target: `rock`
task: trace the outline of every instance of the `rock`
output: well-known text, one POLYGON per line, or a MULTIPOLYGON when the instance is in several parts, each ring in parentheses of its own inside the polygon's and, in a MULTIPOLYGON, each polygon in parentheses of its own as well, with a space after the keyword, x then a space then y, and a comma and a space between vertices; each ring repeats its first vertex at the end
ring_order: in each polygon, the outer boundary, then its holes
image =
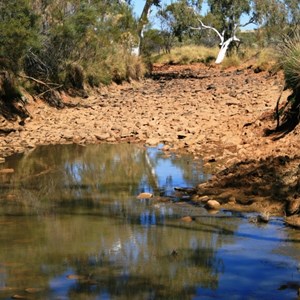
POLYGON ((68 279, 73 280, 81 280, 85 279, 85 277, 80 275, 72 274, 71 274, 67 276, 68 279))
POLYGON ((14 295, 10 298, 15 299, 29 299, 25 296, 16 294, 17 295, 14 295))
POLYGON ((0 174, 10 174, 14 173, 14 169, 7 168, 9 169, 0 169, 0 174))
POLYGON ((294 199, 290 201, 289 201, 287 205, 286 212, 288 216, 291 216, 299 212, 300 210, 300 199, 294 199))
POLYGON ((290 226, 295 228, 300 229, 300 215, 296 215, 288 217, 285 219, 285 223, 290 226))
POLYGON ((270 218, 270 217, 268 213, 263 213, 257 216, 257 222, 260 223, 268 223, 270 218))
POLYGON ((170 151, 170 147, 171 149, 170 145, 164 145, 162 149, 164 151, 170 151))
POLYGON ((62 135, 61 137, 67 140, 72 140, 73 138, 73 132, 69 130, 65 130, 62 134, 62 135))
POLYGON ((195 192, 195 189, 194 188, 186 187, 174 187, 174 190, 178 192, 186 193, 191 194, 195 192))
POLYGON ((122 129, 120 134, 121 138, 125 138, 130 136, 131 134, 128 128, 124 128, 122 129))
POLYGON ((188 136, 184 133, 186 132, 178 132, 177 135, 177 139, 180 140, 184 139, 188 136))
POLYGON ((150 138, 146 140, 146 144, 149 146, 155 146, 159 144, 160 142, 160 140, 156 138, 150 138))
POLYGON ((210 215, 214 215, 218 213, 220 211, 217 209, 209 209, 208 212, 210 215))
POLYGON ((208 202, 209 201, 209 197, 206 195, 200 197, 199 196, 198 201, 204 202, 208 202))
POLYGON ((184 216, 186 217, 182 217, 181 220, 181 221, 185 222, 189 223, 187 222, 192 222, 193 220, 193 218, 189 216, 184 216))
POLYGON ((236 198, 233 196, 232 196, 228 199, 228 203, 231 204, 235 204, 236 202, 236 198))
POLYGON ((0 157, 0 164, 5 162, 5 158, 0 157))
POLYGON ((214 200, 208 200, 205 206, 207 209, 218 210, 220 209, 221 205, 218 201, 214 200))
POLYGON ((137 197, 137 199, 148 199, 153 197, 153 194, 149 193, 140 193, 137 197))
POLYGON ((214 84, 210 84, 207 86, 207 90, 216 90, 216 86, 214 84))
POLYGON ((112 143, 116 142, 116 138, 112 136, 112 137, 107 138, 106 141, 112 143))
POLYGON ((95 134, 96 139, 101 140, 108 140, 106 139, 110 138, 110 134, 108 133, 103 133, 101 134, 95 134))
POLYGON ((263 71, 261 67, 259 66, 254 69, 254 73, 257 74, 263 71))
POLYGON ((30 294, 33 294, 38 293, 44 290, 41 288, 26 288, 25 291, 30 294))

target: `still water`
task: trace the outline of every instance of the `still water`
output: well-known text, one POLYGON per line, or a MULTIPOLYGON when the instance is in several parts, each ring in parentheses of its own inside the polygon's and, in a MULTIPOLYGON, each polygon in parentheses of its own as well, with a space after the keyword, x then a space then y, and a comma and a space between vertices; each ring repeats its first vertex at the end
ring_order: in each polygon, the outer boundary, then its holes
POLYGON ((156 148, 143 148, 136 145, 122 144, 118 145, 76 146, 54 146, 42 147, 26 154, 12 157, 1 167, 15 169, 14 173, 0 175, 0 299, 105 299, 297 299, 297 293, 300 286, 300 232, 284 226, 281 218, 274 218, 264 226, 249 222, 249 215, 226 212, 211 215, 202 207, 193 207, 179 199, 174 193, 174 186, 190 187, 209 179, 209 174, 204 174, 201 161, 194 161, 189 157, 166 156, 156 148), (158 195, 174 196, 172 202, 160 202, 149 199, 136 199, 140 192, 149 192, 158 195), (184 223, 180 218, 187 215, 194 216, 194 222, 184 223))

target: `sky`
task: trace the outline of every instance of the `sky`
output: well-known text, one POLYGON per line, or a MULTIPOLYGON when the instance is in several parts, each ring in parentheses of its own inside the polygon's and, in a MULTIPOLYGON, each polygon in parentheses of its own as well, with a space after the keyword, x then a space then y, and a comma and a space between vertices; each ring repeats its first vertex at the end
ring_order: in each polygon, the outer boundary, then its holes
MULTIPOLYGON (((133 0, 132 2, 134 9, 134 11, 137 17, 138 17, 141 15, 145 2, 145 0, 133 0)), ((162 0, 162 5, 167 4, 169 4, 173 1, 171 0, 162 0)), ((243 19, 243 16, 241 20, 242 23, 246 23, 249 18, 246 15, 243 19)), ((251 24, 246 27, 242 28, 245 29, 252 29, 256 27, 252 24, 251 24)), ((202 8, 202 10, 207 11, 207 4, 203 3, 202 8)), ((155 27, 155 24, 152 25, 155 27)), ((153 17, 153 12, 152 15, 153 17)))
MULTIPOLYGON (((134 12, 138 15, 136 16, 140 16, 141 13, 145 3, 145 0, 136 0, 132 1, 134 9, 134 12)), ((163 0, 162 2, 163 4, 167 4, 171 3, 171 0, 163 0)))
MULTIPOLYGON (((132 3, 133 3, 134 11, 138 17, 141 13, 145 3, 145 0, 133 0, 132 3)), ((166 4, 170 4, 172 1, 173 0, 162 0, 162 5, 166 4)), ((206 4, 203 4, 203 5, 205 9, 206 4)), ((173 1, 174 2, 174 0, 173 1)))

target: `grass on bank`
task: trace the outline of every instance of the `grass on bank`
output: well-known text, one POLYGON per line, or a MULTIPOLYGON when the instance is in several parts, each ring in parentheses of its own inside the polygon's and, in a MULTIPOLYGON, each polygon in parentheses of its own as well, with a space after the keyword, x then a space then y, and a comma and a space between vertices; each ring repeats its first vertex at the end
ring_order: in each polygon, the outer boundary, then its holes
MULTIPOLYGON (((215 61, 219 51, 218 47, 209 48, 209 47, 193 45, 177 47, 171 50, 171 53, 157 55, 153 57, 153 63, 172 64, 184 64, 199 63, 199 62, 213 65, 215 61)), ((231 67, 238 67, 246 63, 252 64, 255 68, 259 67, 263 71, 267 70, 272 69, 276 62, 276 59, 273 48, 265 48, 261 49, 244 47, 245 48, 240 49, 238 53, 235 53, 225 58, 221 65, 221 67, 225 69, 231 67)))
POLYGON ((142 58, 132 55, 121 47, 119 47, 105 53, 102 57, 97 57, 91 64, 90 62, 86 63, 84 67, 86 76, 86 79, 91 87, 98 86, 101 84, 107 85, 113 82, 120 83, 124 81, 139 80, 144 76, 146 72, 146 68, 142 58))
POLYGON ((199 62, 206 63, 212 63, 216 59, 218 52, 218 47, 210 48, 202 46, 190 45, 185 46, 177 47, 172 49, 170 53, 165 53, 157 55, 153 57, 153 63, 172 64, 179 64, 179 65, 195 63, 199 62))

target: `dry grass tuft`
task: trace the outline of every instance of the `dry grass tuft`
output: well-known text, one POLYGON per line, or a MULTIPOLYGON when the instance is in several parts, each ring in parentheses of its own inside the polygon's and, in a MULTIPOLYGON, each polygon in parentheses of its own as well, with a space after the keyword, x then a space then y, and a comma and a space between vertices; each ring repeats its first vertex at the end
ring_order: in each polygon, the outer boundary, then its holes
POLYGON ((155 63, 174 64, 189 64, 199 62, 206 63, 208 64, 214 62, 217 56, 218 52, 218 47, 210 48, 202 46, 190 45, 186 46, 178 47, 172 49, 171 53, 167 54, 163 54, 154 58, 155 63))

